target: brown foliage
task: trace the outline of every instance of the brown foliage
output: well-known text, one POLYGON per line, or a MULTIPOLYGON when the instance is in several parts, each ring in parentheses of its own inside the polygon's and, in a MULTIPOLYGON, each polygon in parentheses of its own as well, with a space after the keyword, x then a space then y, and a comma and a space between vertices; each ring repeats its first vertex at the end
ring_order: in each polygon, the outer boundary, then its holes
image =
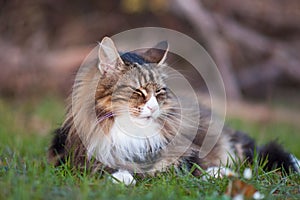
POLYGON ((245 94, 258 94, 263 97, 269 89, 276 90, 277 86, 283 83, 286 88, 300 88, 300 60, 299 56, 300 48, 300 2, 296 0, 279 1, 275 0, 247 0, 241 1, 237 0, 215 1, 206 0, 202 1, 190 0, 185 1, 175 0, 158 0, 149 2, 145 0, 80 1, 69 2, 65 0, 59 1, 18 1, 3 1, 0 6, 0 64, 1 68, 0 79, 0 94, 16 95, 58 90, 64 92, 71 87, 73 76, 72 76, 90 49, 105 35, 111 35, 132 28, 146 26, 159 26, 177 30, 191 36, 203 44, 214 59, 223 75, 228 97, 232 99, 239 99, 245 94))

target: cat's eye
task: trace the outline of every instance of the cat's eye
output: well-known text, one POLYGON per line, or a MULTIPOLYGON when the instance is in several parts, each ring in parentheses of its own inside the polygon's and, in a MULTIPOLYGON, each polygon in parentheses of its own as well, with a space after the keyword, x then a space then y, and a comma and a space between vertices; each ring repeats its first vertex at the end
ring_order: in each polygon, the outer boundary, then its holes
POLYGON ((156 95, 163 94, 166 90, 166 88, 158 88, 155 93, 156 95))
POLYGON ((139 89, 136 89, 134 93, 138 94, 138 95, 143 97, 145 100, 146 97, 144 93, 142 93, 144 92, 139 89))

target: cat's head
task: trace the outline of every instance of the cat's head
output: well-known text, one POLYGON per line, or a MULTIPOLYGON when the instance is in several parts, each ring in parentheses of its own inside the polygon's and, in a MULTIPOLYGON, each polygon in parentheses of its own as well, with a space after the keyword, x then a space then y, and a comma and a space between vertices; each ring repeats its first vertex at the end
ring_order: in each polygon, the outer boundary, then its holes
POLYGON ((98 93, 100 93, 96 99, 98 104, 101 104, 101 107, 105 109, 110 110, 117 116, 129 114, 132 119, 142 124, 150 120, 156 120, 171 107, 171 94, 165 83, 166 75, 164 71, 166 57, 168 52, 168 44, 166 41, 158 43, 157 45, 152 48, 142 51, 142 50, 120 54, 115 46, 113 41, 109 38, 105 37, 100 44, 98 54, 99 61, 98 66, 101 76, 98 88, 98 93))

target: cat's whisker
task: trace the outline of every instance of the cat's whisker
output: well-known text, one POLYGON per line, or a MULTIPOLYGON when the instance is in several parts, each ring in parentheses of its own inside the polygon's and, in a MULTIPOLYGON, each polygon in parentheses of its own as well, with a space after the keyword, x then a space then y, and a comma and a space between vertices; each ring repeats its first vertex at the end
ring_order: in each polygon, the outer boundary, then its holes
POLYGON ((181 123, 181 121, 173 120, 167 119, 169 120, 164 120, 167 122, 172 124, 173 125, 175 126, 173 127, 178 127, 179 125, 185 127, 190 127, 197 128, 198 126, 193 124, 185 123, 187 122, 181 123))
POLYGON ((177 107, 173 107, 167 106, 167 108, 165 109, 172 110, 177 110, 190 111, 196 112, 195 109, 191 108, 187 108, 177 107))
POLYGON ((178 58, 176 60, 171 63, 168 63, 168 65, 169 67, 174 65, 179 62, 183 60, 184 59, 178 58))
MULTIPOLYGON (((185 120, 183 121, 190 123, 195 123, 197 122, 190 119, 187 117, 183 116, 179 114, 173 115, 168 114, 164 113, 166 114, 161 114, 161 117, 166 119, 168 121, 172 121, 172 119, 175 123, 175 124, 181 121, 181 120, 185 120), (174 120, 170 117, 177 117, 175 116, 181 117, 175 120, 174 120)), ((195 125, 190 125, 193 126, 195 125)))
POLYGON ((179 69, 174 69, 177 71, 167 72, 167 76, 169 77, 171 75, 175 75, 173 74, 177 75, 184 76, 182 75, 189 72, 189 70, 179 69))
POLYGON ((191 121, 191 122, 193 121, 189 119, 189 118, 182 115, 178 113, 161 113, 161 117, 164 117, 169 119, 170 117, 170 119, 174 118, 178 121, 182 119, 186 119, 191 121))
POLYGON ((169 74, 166 80, 169 80, 177 78, 175 79, 180 79, 184 78, 180 75, 176 74, 172 75, 174 74, 170 74, 170 76, 169 74))
POLYGON ((103 116, 98 117, 97 124, 99 124, 105 120, 114 116, 116 116, 112 113, 108 113, 105 115, 101 115, 103 116))
POLYGON ((198 126, 187 123, 183 123, 183 124, 177 121, 167 120, 166 120, 168 124, 172 126, 174 130, 172 131, 178 132, 180 127, 184 128, 185 129, 187 128, 195 130, 201 130, 201 127, 198 127, 198 126))
MULTIPOLYGON (((176 116, 180 116, 180 118, 182 118, 187 117, 187 118, 192 116, 193 113, 192 112, 188 114, 190 115, 188 116, 186 116, 181 113, 174 112, 170 113, 163 112, 162 114, 165 115, 170 116, 174 116, 172 117, 176 116)), ((197 114, 196 112, 195 114, 197 114)))

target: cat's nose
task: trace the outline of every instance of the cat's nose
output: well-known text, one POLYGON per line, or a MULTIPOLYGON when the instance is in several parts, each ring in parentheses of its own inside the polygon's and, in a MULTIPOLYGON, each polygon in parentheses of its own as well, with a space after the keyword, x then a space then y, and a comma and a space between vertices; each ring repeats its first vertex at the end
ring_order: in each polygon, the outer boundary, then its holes
POLYGON ((152 112, 150 113, 154 113, 158 108, 158 106, 150 107, 152 106, 147 106, 147 108, 152 112))

